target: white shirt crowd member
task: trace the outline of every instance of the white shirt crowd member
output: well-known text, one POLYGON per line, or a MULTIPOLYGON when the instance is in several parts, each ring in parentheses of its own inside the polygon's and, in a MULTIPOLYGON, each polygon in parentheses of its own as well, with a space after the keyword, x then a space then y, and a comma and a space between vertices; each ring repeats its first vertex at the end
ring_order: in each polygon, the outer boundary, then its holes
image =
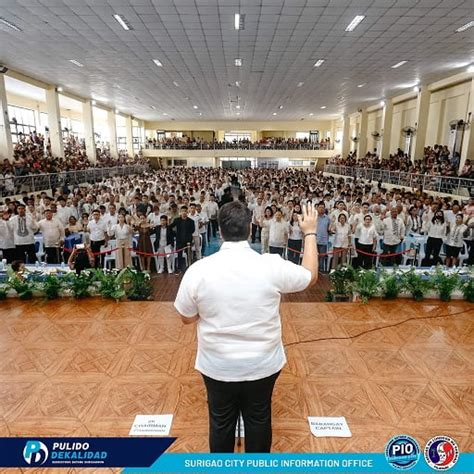
POLYGON ((226 381, 256 380, 267 377, 279 371, 287 363, 281 340, 281 329, 279 306, 282 293, 289 293, 304 290, 311 282, 311 271, 283 259, 279 255, 265 254, 261 255, 251 249, 247 241, 224 242, 220 251, 192 265, 185 274, 181 283, 175 303, 176 308, 180 314, 189 317, 199 314, 198 331, 198 349, 195 368, 212 379, 226 381), (242 334, 250 334, 256 337, 243 338, 242 334), (261 294, 266 294, 266 300, 262 301, 261 294))
POLYGON ((269 229, 269 247, 286 247, 288 238, 289 230, 289 223, 283 219, 280 222, 274 219, 270 222, 269 229))
POLYGON ((49 220, 45 218, 38 222, 38 229, 42 232, 43 236, 43 241, 44 247, 59 247, 65 236, 64 227, 61 223, 57 218, 53 218, 49 220))

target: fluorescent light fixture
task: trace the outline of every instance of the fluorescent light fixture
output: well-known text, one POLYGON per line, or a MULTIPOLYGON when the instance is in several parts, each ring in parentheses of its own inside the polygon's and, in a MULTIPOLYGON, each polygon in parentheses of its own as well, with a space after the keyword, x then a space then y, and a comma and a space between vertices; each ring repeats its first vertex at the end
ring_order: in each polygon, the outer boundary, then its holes
POLYGON ((193 105, 193 109, 198 109, 198 106, 197 105, 193 105))
POLYGON ((79 67, 83 67, 84 65, 78 61, 73 59, 71 59, 68 61, 75 65, 79 67))
POLYGON ((459 28, 454 31, 456 32, 463 32, 474 26, 474 21, 470 21, 459 28))
POLYGON ((385 101, 383 100, 380 101, 380 106, 384 107, 385 105, 385 101))
POLYGON ((235 81, 235 86, 239 88, 240 88, 241 84, 241 81, 235 81))
POLYGON ((117 22, 121 25, 124 30, 128 31, 132 29, 127 20, 123 16, 118 14, 114 14, 113 16, 117 22))
POLYGON ((157 65, 155 66, 161 67, 164 65, 157 59, 153 59, 153 62, 157 65))
POLYGON ((64 88, 63 90, 63 87, 59 86, 56 88, 57 92, 63 92, 64 88))
POLYGON ((419 93, 420 89, 418 86, 415 86, 413 89, 414 92, 419 93))
POLYGON ((271 115, 276 116, 278 114, 275 112, 271 115))
POLYGON ((360 88, 364 87, 366 84, 367 83, 360 83, 362 84, 358 84, 357 87, 360 88))
POLYGON ((315 114, 313 113, 309 113, 309 116, 313 116, 315 114))
POLYGON ((391 67, 395 69, 398 68, 403 65, 407 63, 409 61, 405 60, 402 60, 404 61, 401 61, 397 63, 392 66, 391 67))
POLYGON ((242 107, 240 105, 236 105, 235 107, 236 109, 240 109, 242 107))
POLYGON ((325 61, 325 59, 319 59, 315 62, 314 67, 320 67, 325 61))
POLYGON ((237 112, 236 115, 240 115, 240 112, 237 112))
POLYGON ((163 116, 167 116, 168 114, 164 112, 163 115, 163 116))
POLYGON ((202 112, 198 112, 200 113, 197 115, 202 116, 202 112))
POLYGON ((283 105, 280 105, 279 108, 280 110, 283 109, 283 105))
POLYGON ((302 87, 304 84, 304 82, 299 82, 297 85, 297 87, 302 87))
POLYGON ((467 69, 467 72, 470 73, 474 73, 474 65, 470 65, 467 69))
POLYGON ((354 31, 357 26, 364 20, 365 16, 363 15, 358 15, 354 17, 354 18, 345 29, 346 32, 350 32, 354 31))
POLYGON ((94 107, 97 103, 96 100, 92 100, 91 103, 94 107))
POLYGON ((234 16, 234 26, 235 30, 239 30, 240 28, 240 14, 238 13, 237 12, 234 16))
POLYGON ((22 29, 17 26, 16 25, 1 17, 0 18, 0 24, 2 24, 16 31, 22 31, 22 29))
POLYGON ((173 85, 176 87, 179 87, 179 83, 175 81, 173 81, 173 85))
POLYGON ((120 110, 116 109, 115 110, 115 114, 120 114, 120 110))
POLYGON ((235 66, 240 67, 242 66, 243 60, 240 58, 236 58, 235 61, 235 66))
POLYGON ((324 105, 319 108, 323 109, 326 109, 328 107, 324 105))
POLYGON ((153 105, 149 107, 152 108, 150 109, 156 110, 156 107, 153 105))

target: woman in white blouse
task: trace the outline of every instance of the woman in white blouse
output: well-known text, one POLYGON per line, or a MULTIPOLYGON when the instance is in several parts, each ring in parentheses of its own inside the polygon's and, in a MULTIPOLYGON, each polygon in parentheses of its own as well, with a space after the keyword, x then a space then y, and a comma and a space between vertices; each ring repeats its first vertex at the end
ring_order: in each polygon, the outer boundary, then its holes
POLYGON ((337 222, 330 226, 330 231, 335 234, 333 245, 333 250, 332 267, 336 269, 339 264, 343 265, 347 263, 348 252, 350 245, 351 227, 347 221, 347 217, 345 213, 340 213, 338 216, 337 222))
POLYGON ((355 266, 360 266, 366 269, 370 269, 373 265, 373 257, 365 254, 370 253, 375 253, 378 235, 374 226, 372 218, 370 215, 365 215, 363 223, 358 223, 356 231, 359 236, 356 246, 357 250, 362 250, 358 253, 358 257, 355 266))
POLYGON ((426 244, 425 257, 422 262, 422 266, 426 266, 435 265, 441 263, 441 260, 439 256, 443 242, 447 233, 447 228, 444 217, 444 214, 442 210, 438 210, 431 220, 425 221, 423 228, 423 230, 428 236, 426 244))
POLYGON ((296 264, 300 263, 303 236, 300 227, 298 217, 299 213, 293 211, 289 228, 289 235, 287 248, 288 250, 288 260, 296 264))
POLYGON ((132 245, 133 228, 125 222, 125 217, 122 213, 118 215, 118 223, 111 226, 108 231, 110 236, 115 236, 118 250, 116 252, 116 269, 122 269, 132 265, 130 249, 132 245))
POLYGON ((459 255, 462 248, 464 244, 464 239, 463 237, 465 232, 468 228, 463 222, 463 215, 459 213, 456 215, 454 224, 448 224, 447 237, 445 242, 446 246, 446 258, 445 263, 447 267, 456 266, 459 264, 459 255))
POLYGON ((409 210, 409 214, 407 218, 406 227, 406 234, 420 234, 422 230, 422 220, 418 213, 418 209, 413 205, 409 210))
POLYGON ((264 216, 260 222, 261 229, 261 244, 262 242, 261 253, 263 254, 269 252, 269 233, 270 225, 273 219, 273 212, 271 207, 266 207, 264 212, 264 216))

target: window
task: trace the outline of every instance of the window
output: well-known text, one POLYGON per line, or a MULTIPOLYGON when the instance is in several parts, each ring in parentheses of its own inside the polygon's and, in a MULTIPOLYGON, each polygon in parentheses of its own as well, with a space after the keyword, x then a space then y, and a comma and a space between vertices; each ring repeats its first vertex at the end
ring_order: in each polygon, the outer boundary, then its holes
POLYGON ((309 140, 310 136, 309 132, 296 132, 296 139, 298 139, 302 140, 307 139, 309 140))
POLYGON ((10 126, 12 138, 12 143, 18 143, 23 135, 28 135, 36 130, 36 126, 35 115, 34 110, 22 107, 8 105, 8 112, 10 120, 10 126))

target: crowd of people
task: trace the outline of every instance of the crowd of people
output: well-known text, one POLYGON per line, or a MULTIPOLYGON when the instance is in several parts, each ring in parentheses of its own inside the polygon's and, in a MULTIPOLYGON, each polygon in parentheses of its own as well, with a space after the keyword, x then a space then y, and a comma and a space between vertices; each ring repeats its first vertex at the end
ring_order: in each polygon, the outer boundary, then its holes
POLYGON ((13 160, 4 159, 0 164, 0 195, 6 196, 21 192, 21 181, 15 184, 15 178, 19 178, 34 175, 65 173, 71 171, 81 171, 99 168, 114 167, 141 163, 144 161, 139 156, 129 157, 125 151, 120 152, 118 158, 113 157, 107 147, 96 148, 96 161, 92 162, 86 154, 84 141, 71 136, 64 140, 64 157, 52 157, 49 140, 45 148, 45 139, 43 135, 33 132, 28 135, 20 135, 19 141, 15 144, 13 152, 13 160))
POLYGON ((265 137, 257 141, 252 141, 248 139, 236 139, 229 141, 219 141, 215 139, 210 141, 198 137, 194 138, 185 136, 181 137, 165 138, 159 140, 149 138, 144 145, 148 149, 202 149, 206 150, 211 149, 237 149, 264 150, 271 149, 294 150, 327 150, 332 149, 332 144, 329 138, 313 141, 306 138, 302 139, 277 137, 265 137))
POLYGON ((474 168, 468 158, 459 170, 460 162, 460 156, 458 152, 452 154, 447 145, 434 145, 425 147, 423 157, 412 161, 404 151, 399 148, 396 153, 392 154, 387 159, 381 159, 376 153, 369 152, 363 157, 359 159, 356 152, 352 152, 346 157, 336 156, 328 163, 342 166, 353 167, 361 167, 371 169, 383 170, 418 174, 423 175, 453 177, 474 178, 474 168))
POLYGON ((6 261, 36 262, 35 233, 43 236, 45 260, 49 263, 58 263, 61 259, 68 260, 72 268, 103 265, 102 256, 98 254, 113 238, 116 255, 115 265, 119 268, 132 264, 132 255, 137 254, 141 270, 150 271, 153 254, 158 253, 156 269, 159 273, 176 271, 184 272, 189 264, 207 254, 206 247, 211 240, 219 238, 217 219, 219 207, 235 199, 245 202, 252 213, 252 226, 249 238, 263 252, 277 253, 299 264, 304 241, 297 217, 304 205, 310 203, 317 208, 318 218, 316 229, 321 271, 328 271, 328 249, 332 254, 332 266, 347 262, 354 246, 359 253, 353 264, 367 268, 374 265, 373 254, 380 244, 385 257, 380 260, 389 265, 400 263, 400 250, 407 236, 426 236, 423 266, 442 262, 449 266, 458 265, 461 250, 466 247, 468 254, 464 264, 474 264, 474 198, 465 203, 446 197, 435 197, 409 191, 384 189, 378 184, 328 176, 315 171, 255 169, 237 170, 214 168, 169 168, 146 172, 141 175, 108 178, 99 183, 31 195, 25 193, 20 201, 7 199, 2 203, 3 211, 0 223, 0 247, 6 261), (80 234, 85 248, 72 253, 63 246, 67 236, 80 234), (81 254, 82 262, 79 266, 76 261, 81 254), (177 264, 175 268, 175 248, 177 264))

